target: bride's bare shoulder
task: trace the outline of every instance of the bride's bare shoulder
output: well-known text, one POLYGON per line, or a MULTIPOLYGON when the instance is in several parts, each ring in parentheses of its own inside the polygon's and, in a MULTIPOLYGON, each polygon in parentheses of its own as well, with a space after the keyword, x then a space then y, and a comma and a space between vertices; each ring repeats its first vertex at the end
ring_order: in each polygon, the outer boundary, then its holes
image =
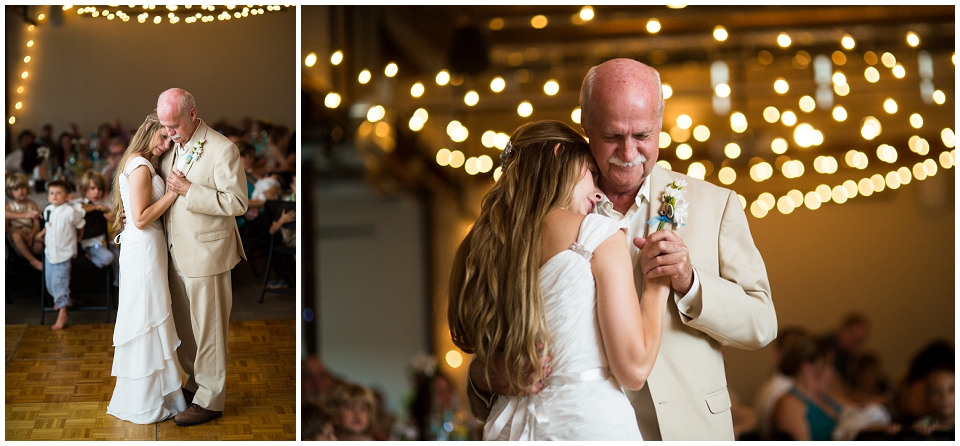
POLYGON ((544 221, 543 231, 542 258, 544 261, 556 254, 569 248, 577 240, 582 222, 586 216, 575 212, 563 209, 558 209, 548 213, 544 221))

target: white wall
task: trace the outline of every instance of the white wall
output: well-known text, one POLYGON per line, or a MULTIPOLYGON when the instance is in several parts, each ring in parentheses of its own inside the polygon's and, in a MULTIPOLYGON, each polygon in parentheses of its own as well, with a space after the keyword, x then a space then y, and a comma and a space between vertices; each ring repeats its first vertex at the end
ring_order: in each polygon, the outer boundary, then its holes
POLYGON ((18 122, 9 127, 13 135, 26 128, 37 132, 44 123, 52 123, 56 134, 64 131, 71 122, 77 123, 85 136, 94 133, 100 123, 120 118, 126 128, 135 129, 155 107, 158 94, 170 87, 183 88, 195 95, 199 116, 209 123, 224 119, 236 125, 242 116, 266 119, 295 128, 298 89, 296 74, 299 64, 296 52, 296 8, 231 21, 188 24, 143 24, 78 16, 74 9, 65 13, 62 25, 56 26, 46 20, 32 32, 27 31, 27 25, 7 6, 6 13, 6 88, 8 117, 17 101, 24 102, 24 109, 15 113, 18 122), (19 75, 25 68, 30 76, 24 81, 19 75), (36 41, 32 48, 25 47, 27 38, 36 41), (15 92, 20 84, 26 88, 22 95, 15 92), (32 60, 25 64, 22 59, 29 54, 32 60))
POLYGON ((329 370, 352 382, 384 390, 390 411, 405 412, 403 397, 412 390, 406 369, 410 361, 417 353, 430 353, 428 337, 429 332, 426 252, 421 205, 414 198, 403 196, 385 197, 376 195, 366 184, 348 184, 318 189, 318 250, 319 276, 317 282, 319 291, 315 308, 319 309, 319 351, 329 370))

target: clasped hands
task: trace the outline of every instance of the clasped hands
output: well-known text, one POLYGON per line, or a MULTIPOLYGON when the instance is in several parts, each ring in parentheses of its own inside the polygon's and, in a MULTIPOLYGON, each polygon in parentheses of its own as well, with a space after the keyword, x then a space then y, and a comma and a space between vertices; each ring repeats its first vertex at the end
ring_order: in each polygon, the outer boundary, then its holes
POLYGON ((192 183, 186 179, 184 174, 180 171, 174 168, 166 178, 168 190, 176 193, 182 196, 186 196, 192 183))
POLYGON ((641 250, 638 261, 645 278, 649 280, 660 278, 668 278, 671 287, 682 295, 688 293, 693 285, 693 269, 690 262, 689 251, 682 239, 671 230, 661 230, 650 234, 647 238, 635 237, 632 242, 641 250))

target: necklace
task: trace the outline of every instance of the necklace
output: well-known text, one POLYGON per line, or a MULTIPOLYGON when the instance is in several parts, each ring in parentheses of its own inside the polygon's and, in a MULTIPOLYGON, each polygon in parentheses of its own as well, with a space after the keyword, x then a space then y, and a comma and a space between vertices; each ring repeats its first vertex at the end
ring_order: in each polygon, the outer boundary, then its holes
POLYGON ((13 200, 9 202, 10 204, 11 210, 14 212, 21 213, 29 209, 29 205, 26 203, 21 204, 13 200))

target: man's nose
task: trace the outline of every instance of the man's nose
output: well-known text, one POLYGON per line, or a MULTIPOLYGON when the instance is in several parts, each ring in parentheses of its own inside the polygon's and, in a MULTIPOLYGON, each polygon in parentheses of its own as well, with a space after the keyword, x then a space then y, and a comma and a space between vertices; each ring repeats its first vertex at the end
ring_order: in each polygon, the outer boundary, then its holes
POLYGON ((639 141, 631 137, 627 137, 621 146, 622 156, 623 160, 628 163, 633 161, 639 153, 639 141))

